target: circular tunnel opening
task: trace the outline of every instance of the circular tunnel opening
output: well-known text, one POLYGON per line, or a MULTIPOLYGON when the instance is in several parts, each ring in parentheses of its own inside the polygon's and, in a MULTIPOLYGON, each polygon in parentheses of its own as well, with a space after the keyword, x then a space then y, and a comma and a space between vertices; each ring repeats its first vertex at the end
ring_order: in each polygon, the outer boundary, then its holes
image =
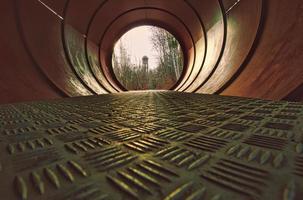
POLYGON ((112 66, 114 74, 119 82, 128 90, 168 90, 174 86, 178 81, 182 74, 184 69, 184 55, 180 44, 173 34, 162 28, 156 26, 146 25, 138 26, 129 30, 122 35, 115 44, 112 55, 112 66))

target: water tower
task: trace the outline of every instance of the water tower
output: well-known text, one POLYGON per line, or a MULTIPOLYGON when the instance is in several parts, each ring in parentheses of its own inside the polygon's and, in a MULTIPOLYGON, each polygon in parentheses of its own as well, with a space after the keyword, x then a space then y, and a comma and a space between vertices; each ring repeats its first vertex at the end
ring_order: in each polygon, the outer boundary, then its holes
POLYGON ((148 71, 148 66, 149 68, 148 64, 149 65, 148 61, 149 63, 149 58, 147 56, 143 56, 142 60, 143 68, 147 73, 148 71))

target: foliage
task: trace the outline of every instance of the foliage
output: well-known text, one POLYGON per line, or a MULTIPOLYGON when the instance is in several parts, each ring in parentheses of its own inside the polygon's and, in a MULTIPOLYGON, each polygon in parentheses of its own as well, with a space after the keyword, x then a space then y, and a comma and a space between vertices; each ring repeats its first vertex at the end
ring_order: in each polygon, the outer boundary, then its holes
POLYGON ((137 61, 137 63, 132 63, 129 55, 125 47, 121 41, 119 44, 119 51, 113 53, 113 66, 114 72, 117 78, 126 89, 130 90, 163 89, 168 89, 176 83, 180 76, 182 72, 183 60, 182 51, 180 46, 178 42, 170 33, 163 29, 155 27, 151 27, 150 30, 152 33, 151 41, 154 49, 157 53, 158 51, 157 66, 155 69, 148 69, 148 66, 143 65, 142 61, 137 61))

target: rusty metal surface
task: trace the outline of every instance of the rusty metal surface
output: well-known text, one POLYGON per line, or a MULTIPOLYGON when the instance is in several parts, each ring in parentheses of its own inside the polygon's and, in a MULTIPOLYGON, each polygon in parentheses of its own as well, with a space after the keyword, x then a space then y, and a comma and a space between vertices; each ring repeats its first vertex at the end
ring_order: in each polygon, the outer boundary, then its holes
POLYGON ((291 4, 286 0, 257 0, 253 1, 245 0, 166 0, 131 0, 92 0, 88 1, 74 0, 30 0, 26 1, 8 0, 3 0, 0 10, 2 28, 0 40, 0 64, 1 68, 0 79, 0 103, 55 98, 103 93, 111 93, 120 92, 124 89, 115 78, 111 68, 111 55, 114 44, 120 35, 133 26, 145 24, 159 25, 173 33, 180 42, 184 51, 184 71, 180 79, 172 89, 180 91, 222 94, 226 95, 263 98, 270 99, 282 99, 288 96, 295 100, 303 100, 299 88, 303 81, 302 54, 302 16, 302 0, 293 0, 291 4))
POLYGON ((1 12, 0 23, 2 27, 0 33, 0 64, 1 68, 0 79, 0 103, 4 103, 21 101, 36 100, 47 98, 58 98, 65 95, 53 84, 46 78, 43 73, 33 60, 26 47, 23 42, 23 38, 20 32, 20 26, 18 26, 18 22, 15 10, 14 2, 9 0, 3 0, 0 9, 1 12))
POLYGON ((195 80, 190 83, 189 87, 184 87, 179 89, 186 89, 187 92, 193 92, 199 88, 211 75, 216 68, 224 50, 226 33, 225 26, 224 17, 222 11, 223 7, 220 5, 219 1, 202 1, 192 0, 187 3, 192 6, 193 11, 197 12, 201 20, 201 22, 205 24, 206 38, 207 45, 207 49, 203 64, 200 66, 200 70, 199 74, 195 78, 195 80))
POLYGON ((95 92, 95 94, 101 94, 108 93, 103 87, 95 78, 93 74, 89 65, 90 64, 86 56, 85 51, 85 38, 82 34, 72 27, 68 25, 65 24, 64 29, 65 39, 65 43, 67 54, 72 65, 75 70, 76 74, 82 79, 85 84, 95 92))
MULTIPOLYGON (((70 96, 78 96, 94 94, 107 93, 103 84, 99 84, 91 73, 84 53, 85 45, 85 40, 83 35, 68 25, 63 28, 64 18, 64 13, 58 12, 59 1, 48 4, 48 2, 31 0, 28 2, 13 2, 10 4, 16 4, 16 13, 20 22, 20 34, 24 34, 24 43, 28 44, 29 51, 32 55, 34 60, 37 62, 37 66, 43 71, 47 79, 63 91, 70 96), (68 56, 72 53, 72 56, 68 56)), ((61 2, 60 5, 64 6, 66 2, 61 2)))
POLYGON ((24 34, 24 43, 28 45, 29 50, 38 66, 44 73, 47 78, 63 91, 70 96, 88 95, 93 94, 81 82, 74 73, 73 66, 69 65, 66 55, 64 53, 64 48, 62 40, 61 24, 63 20, 54 14, 42 4, 34 0, 30 0, 28 1, 21 1, 15 2, 17 8, 15 12, 18 13, 18 19, 20 22, 20 34, 24 34))
POLYGON ((263 1, 265 6, 265 17, 263 21, 263 28, 259 43, 250 61, 245 67, 242 73, 237 77, 235 81, 228 86, 222 93, 224 95, 232 95, 263 98, 270 99, 281 99, 301 85, 303 80, 303 60, 302 58, 303 40, 298 36, 303 34, 303 25, 302 21, 303 17, 303 1, 299 0, 295 0, 290 3, 286 0, 277 1, 273 0, 263 1))
POLYGON ((226 26, 227 30, 226 35, 226 43, 224 49, 223 55, 220 59, 217 67, 215 71, 207 82, 199 88, 196 92, 213 94, 221 88, 222 88, 225 83, 228 82, 239 69, 239 68, 243 67, 243 64, 247 58, 249 53, 253 47, 257 35, 260 31, 259 27, 262 22, 261 18, 263 6, 263 0, 255 0, 253 1, 241 1, 232 9, 228 11, 226 7, 226 26))
POLYGON ((85 45, 84 52, 88 62, 90 69, 91 67, 92 72, 96 79, 109 93, 113 93, 117 92, 109 83, 100 69, 98 51, 98 45, 90 40, 88 35, 91 28, 91 21, 94 17, 94 13, 98 8, 100 3, 103 3, 99 0, 93 0, 89 1, 69 1, 66 10, 65 18, 66 22, 66 29, 69 25, 70 27, 76 30, 82 35, 86 37, 84 47, 85 45), (81 13, 81 17, 79 17, 79 13, 81 13))
POLYGON ((300 200, 303 194, 302 172, 303 168, 303 104, 287 102, 278 102, 244 98, 170 92, 139 92, 38 102, 6 105, 0 106, 0 191, 1 199, 76 199, 80 200, 113 199, 203 199, 209 200, 228 199, 242 200, 251 199, 300 200))

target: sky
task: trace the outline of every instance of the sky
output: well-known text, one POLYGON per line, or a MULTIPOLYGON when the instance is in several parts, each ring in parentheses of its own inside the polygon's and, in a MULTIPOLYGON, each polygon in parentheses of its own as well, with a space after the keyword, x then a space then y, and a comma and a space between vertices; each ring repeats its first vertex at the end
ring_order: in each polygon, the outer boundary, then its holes
POLYGON ((118 52, 119 45, 121 41, 122 40, 125 47, 130 56, 133 63, 137 63, 136 59, 137 60, 139 59, 141 60, 143 56, 147 56, 149 59, 149 69, 153 69, 157 67, 157 53, 153 48, 152 41, 151 43, 151 38, 152 34, 150 30, 151 26, 141 26, 133 29, 124 34, 116 44, 115 47, 115 52, 118 52))

